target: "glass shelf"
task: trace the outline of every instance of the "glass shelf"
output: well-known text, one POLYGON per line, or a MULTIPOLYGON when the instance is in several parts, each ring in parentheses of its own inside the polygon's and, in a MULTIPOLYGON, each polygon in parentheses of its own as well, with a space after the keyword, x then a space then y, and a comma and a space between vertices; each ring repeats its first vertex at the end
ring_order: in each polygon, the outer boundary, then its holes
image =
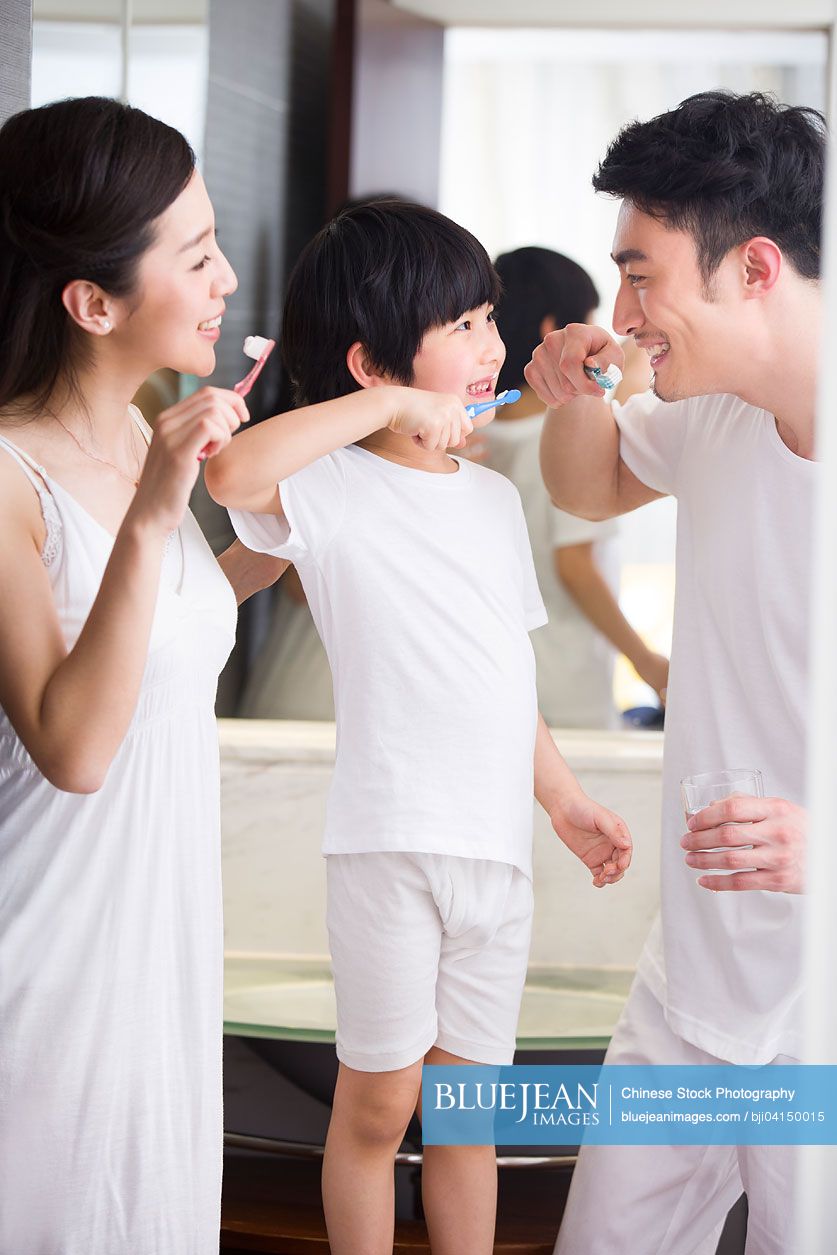
MULTIPOLYGON (((318 958, 235 955, 225 956, 224 1028, 227 1035, 331 1043, 335 1042, 336 1008, 331 974, 326 961, 318 958)), ((517 1042, 519 1050, 606 1049, 634 976, 630 969, 561 967, 555 966, 530 969, 523 997, 517 1042)))

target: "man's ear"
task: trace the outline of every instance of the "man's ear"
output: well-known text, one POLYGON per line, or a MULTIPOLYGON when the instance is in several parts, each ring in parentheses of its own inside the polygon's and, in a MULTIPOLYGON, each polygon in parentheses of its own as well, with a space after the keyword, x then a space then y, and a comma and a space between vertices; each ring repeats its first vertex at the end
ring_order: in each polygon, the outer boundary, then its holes
POLYGON ((782 269, 783 259, 781 251, 776 243, 767 237, 755 237, 742 246, 741 253, 746 299, 759 299, 774 288, 782 269))
POLYGON ((366 347, 359 341, 352 344, 347 352, 346 359, 347 368, 354 379, 364 388, 378 386, 390 383, 391 381, 374 368, 371 362, 366 347))

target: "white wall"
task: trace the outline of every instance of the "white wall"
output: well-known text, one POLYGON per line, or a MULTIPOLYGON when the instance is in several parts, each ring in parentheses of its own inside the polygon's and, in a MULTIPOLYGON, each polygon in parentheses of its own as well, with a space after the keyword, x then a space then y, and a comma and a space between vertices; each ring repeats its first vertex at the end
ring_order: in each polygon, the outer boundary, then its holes
MULTIPOLYGON (((208 37, 205 24, 178 25, 134 26, 129 36, 129 102, 183 132, 201 160, 203 151, 206 98, 208 37)), ((34 107, 64 98, 85 95, 120 96, 122 77, 121 55, 122 35, 119 23, 37 20, 33 24, 32 88, 31 103, 34 107)))
POLYGON ((441 27, 397 13, 379 0, 363 0, 358 9, 355 53, 350 192, 353 197, 382 192, 393 192, 435 207, 438 201, 444 38, 441 27))

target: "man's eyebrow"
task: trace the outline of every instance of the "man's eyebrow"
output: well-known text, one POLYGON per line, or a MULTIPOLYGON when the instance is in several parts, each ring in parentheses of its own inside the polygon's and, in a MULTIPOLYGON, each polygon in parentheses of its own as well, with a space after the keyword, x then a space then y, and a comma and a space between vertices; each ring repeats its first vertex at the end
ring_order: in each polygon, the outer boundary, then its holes
POLYGON ((648 256, 638 249, 627 248, 615 254, 611 254, 612 259, 619 267, 631 262, 645 262, 649 260, 648 256))
POLYGON ((178 254, 182 253, 190 249, 195 247, 205 239, 208 235, 212 234, 214 229, 213 226, 209 226, 198 235, 183 245, 178 250, 178 254))

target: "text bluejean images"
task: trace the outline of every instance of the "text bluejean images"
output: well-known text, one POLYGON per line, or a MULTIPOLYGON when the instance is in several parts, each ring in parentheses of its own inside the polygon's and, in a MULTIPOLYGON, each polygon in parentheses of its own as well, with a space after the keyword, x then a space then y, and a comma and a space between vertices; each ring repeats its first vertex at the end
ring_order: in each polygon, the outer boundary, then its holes
POLYGON ((751 1067, 729 1065, 673 1066, 585 1065, 581 1066, 428 1066, 423 1069, 423 1139, 426 1144, 474 1144, 749 1145, 837 1145, 837 1065, 783 1065, 751 1067))

